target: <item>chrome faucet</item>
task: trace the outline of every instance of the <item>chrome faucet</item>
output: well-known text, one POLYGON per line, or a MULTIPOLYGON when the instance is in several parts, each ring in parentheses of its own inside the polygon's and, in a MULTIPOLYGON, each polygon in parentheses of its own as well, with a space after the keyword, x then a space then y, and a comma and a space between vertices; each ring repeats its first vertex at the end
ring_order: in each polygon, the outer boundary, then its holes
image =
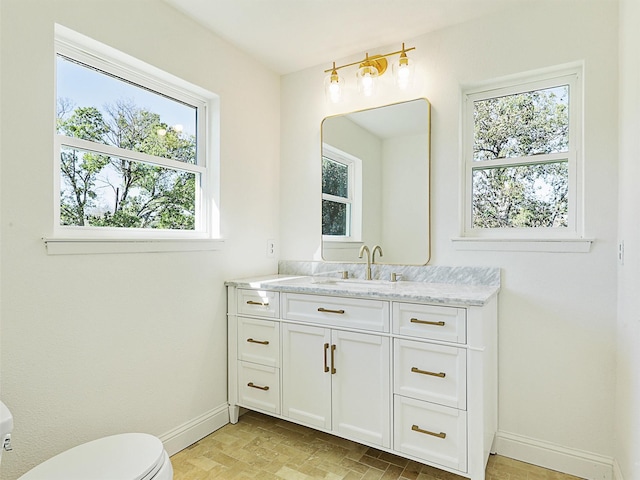
POLYGON ((375 264, 375 259, 376 251, 377 253, 378 251, 381 258, 383 256, 383 252, 380 246, 379 245, 375 245, 372 251, 372 259, 371 263, 374 264, 375 264))
POLYGON ((359 252, 359 258, 363 258, 363 255, 366 251, 367 257, 366 276, 366 280, 371 280, 371 254, 370 250, 367 245, 362 245, 359 252))

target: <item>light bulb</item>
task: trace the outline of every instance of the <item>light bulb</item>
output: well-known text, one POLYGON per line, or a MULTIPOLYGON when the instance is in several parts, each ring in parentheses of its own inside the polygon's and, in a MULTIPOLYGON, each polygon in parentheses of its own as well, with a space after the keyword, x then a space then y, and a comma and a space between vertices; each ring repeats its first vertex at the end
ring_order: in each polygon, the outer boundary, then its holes
POLYGON ((370 73, 366 73, 361 79, 362 88, 364 95, 369 96, 373 93, 373 87, 374 81, 370 73))
POLYGON ((406 88, 408 87, 411 75, 408 65, 399 65, 397 72, 397 83, 400 88, 406 88))
POLYGON ((325 94, 327 99, 332 103, 339 103, 342 99, 342 92, 344 84, 344 80, 339 76, 335 68, 335 63, 334 61, 332 73, 325 78, 325 94))
POLYGON ((371 96, 375 93, 376 79, 378 75, 378 70, 374 66, 367 65, 360 67, 357 74, 358 84, 358 88, 361 94, 365 96, 371 96))
POLYGON ((414 64, 413 60, 408 58, 405 49, 404 42, 402 45, 402 50, 398 62, 393 64, 393 73, 396 85, 401 89, 406 89, 412 85, 414 74, 414 64))
POLYGON ((331 101, 335 103, 339 101, 341 97, 341 90, 342 90, 338 82, 331 82, 329 86, 329 94, 331 101))

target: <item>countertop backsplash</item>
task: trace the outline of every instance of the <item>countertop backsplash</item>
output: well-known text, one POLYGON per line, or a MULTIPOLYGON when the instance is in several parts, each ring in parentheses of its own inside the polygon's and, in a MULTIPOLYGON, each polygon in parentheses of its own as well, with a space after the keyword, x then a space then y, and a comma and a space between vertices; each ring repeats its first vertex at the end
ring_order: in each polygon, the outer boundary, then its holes
MULTIPOLYGON (((500 287, 500 268, 494 267, 426 266, 389 265, 381 264, 372 264, 372 278, 379 280, 390 280, 392 272, 396 274, 398 280, 405 281, 446 284, 495 286, 500 287)), ((332 263, 317 261, 295 261, 281 260, 278 266, 278 273, 286 275, 327 276, 333 276, 340 277, 343 271, 347 271, 349 278, 365 279, 366 263, 332 263)))

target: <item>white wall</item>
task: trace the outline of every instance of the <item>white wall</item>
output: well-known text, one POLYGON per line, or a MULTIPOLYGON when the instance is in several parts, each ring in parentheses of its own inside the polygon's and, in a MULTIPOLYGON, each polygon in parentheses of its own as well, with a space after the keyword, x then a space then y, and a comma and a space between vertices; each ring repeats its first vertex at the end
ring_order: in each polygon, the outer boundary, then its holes
POLYGON ((624 264, 619 268, 618 281, 619 315, 617 329, 618 344, 617 359, 616 420, 616 438, 615 455, 619 468, 619 479, 631 480, 640 478, 640 299, 638 293, 640 289, 640 192, 638 188, 640 150, 638 135, 640 131, 640 58, 637 53, 640 42, 640 3, 636 0, 622 0, 620 7, 620 138, 619 159, 620 163, 619 210, 619 237, 624 243, 624 264))
POLYGON ((13 479, 32 466, 73 445, 105 435, 125 431, 142 431, 161 436, 199 417, 226 410, 226 314, 225 279, 259 273, 273 273, 278 269, 274 259, 266 259, 266 238, 278 239, 279 140, 280 76, 260 67, 253 60, 160 1, 132 0, 3 0, 1 8, 1 99, 2 162, 1 209, 2 307, 0 395, 15 415, 14 451, 2 456, 2 479, 13 479), (57 22, 220 95, 221 110, 221 210, 224 245, 218 252, 47 256, 42 237, 51 234, 53 187, 54 77, 54 26, 57 22))
POLYGON ((426 263, 429 256, 428 243, 424 240, 428 238, 429 214, 429 163, 424 161, 429 155, 429 134, 409 135, 386 139, 383 144, 383 175, 385 179, 383 186, 383 199, 381 208, 382 238, 380 244, 384 246, 384 256, 383 261, 387 263, 404 264, 415 262, 426 263))
MULTIPOLYGON (((502 289, 500 297, 499 427, 501 431, 500 449, 509 455, 594 478, 603 470, 612 471, 615 374, 617 158, 617 4, 611 1, 553 1, 553 8, 542 2, 411 39, 397 38, 414 47, 420 81, 412 92, 401 94, 387 90, 374 100, 352 99, 339 106, 330 106, 324 100, 322 87, 324 64, 282 78, 281 211, 282 259, 316 259, 320 242, 319 161, 319 125, 324 116, 426 96, 432 103, 432 264, 491 266, 502 267, 502 289), (456 251, 450 239, 459 235, 460 175, 459 131, 461 86, 507 75, 583 60, 585 67, 585 235, 596 239, 589 253, 559 253, 456 251)), ((371 46, 369 54, 393 51, 397 46, 371 46)), ((348 59, 336 59, 340 64, 358 60, 359 55, 348 59)))

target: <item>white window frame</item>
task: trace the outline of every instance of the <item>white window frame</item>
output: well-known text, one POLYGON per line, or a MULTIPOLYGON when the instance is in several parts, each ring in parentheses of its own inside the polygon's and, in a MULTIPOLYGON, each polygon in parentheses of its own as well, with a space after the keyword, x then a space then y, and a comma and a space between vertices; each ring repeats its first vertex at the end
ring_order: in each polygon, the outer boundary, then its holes
MULTIPOLYGON (((583 108, 582 65, 577 65, 533 74, 524 75, 464 89, 462 95, 462 189, 461 238, 453 241, 492 239, 499 240, 523 240, 542 241, 575 240, 583 238, 583 157, 582 153, 583 125, 583 108), (473 161, 474 127, 473 111, 475 101, 555 87, 569 84, 569 144, 567 152, 501 159, 478 161, 473 161), (549 163, 565 159, 568 163, 569 186, 568 213, 568 227, 477 228, 472 227, 473 173, 474 168, 549 163)), ((490 247, 482 249, 503 249, 490 247)), ((510 251, 515 248, 503 248, 510 251)))
MULTIPOLYGON (((102 245, 106 242, 121 241, 146 242, 159 241, 161 245, 155 245, 147 251, 170 251, 183 249, 174 241, 187 240, 198 240, 196 244, 183 248, 187 250, 203 250, 218 249, 211 243, 201 242, 205 240, 218 240, 220 236, 219 215, 219 100, 217 95, 62 26, 55 25, 55 56, 59 54, 195 107, 197 111, 197 158, 195 164, 156 157, 141 153, 57 134, 55 130, 55 108, 54 113, 54 167, 53 236, 44 239, 50 253, 87 253, 91 253, 96 248, 84 246, 77 248, 83 240, 95 245, 102 245), (196 186, 196 221, 194 230, 183 230, 74 226, 60 225, 60 154, 62 146, 83 149, 189 172, 199 174, 200 184, 196 186)), ((124 251, 146 251, 138 244, 130 248, 124 247, 124 251)), ((116 247, 96 252, 103 253, 122 250, 116 247)))
POLYGON ((350 214, 348 218, 350 235, 345 236, 333 235, 322 235, 323 241, 328 242, 345 243, 362 242, 362 160, 331 145, 323 143, 322 148, 322 156, 348 167, 348 198, 338 197, 328 194, 322 193, 322 199, 351 205, 350 214))

